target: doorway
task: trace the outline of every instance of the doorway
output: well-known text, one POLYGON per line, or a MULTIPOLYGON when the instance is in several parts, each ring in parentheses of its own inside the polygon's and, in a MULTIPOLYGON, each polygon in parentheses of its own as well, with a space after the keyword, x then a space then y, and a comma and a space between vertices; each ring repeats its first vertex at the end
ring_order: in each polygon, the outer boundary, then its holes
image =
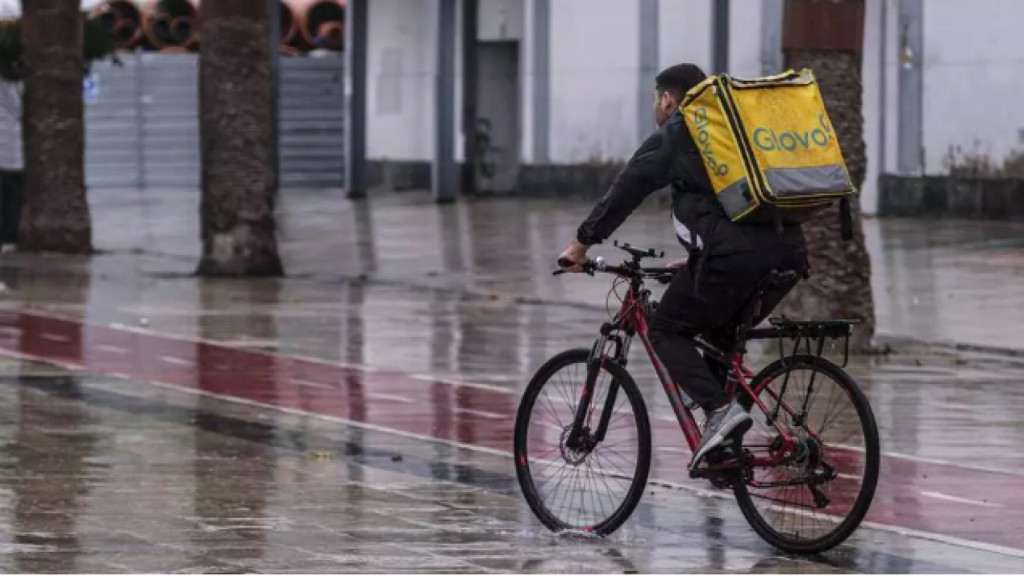
POLYGON ((480 191, 499 193, 512 191, 517 184, 520 152, 520 98, 519 45, 518 41, 482 41, 478 43, 477 126, 480 158, 477 172, 480 191))

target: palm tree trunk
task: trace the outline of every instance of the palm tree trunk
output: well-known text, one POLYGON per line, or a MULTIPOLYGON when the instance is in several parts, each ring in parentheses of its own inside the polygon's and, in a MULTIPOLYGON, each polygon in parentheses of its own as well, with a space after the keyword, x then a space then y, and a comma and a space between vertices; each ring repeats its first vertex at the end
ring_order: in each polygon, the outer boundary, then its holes
MULTIPOLYGON (((846 0, 839 2, 792 2, 787 2, 786 51, 787 68, 811 68, 817 77, 825 104, 837 133, 853 184, 859 188, 865 180, 867 162, 863 137, 861 54, 862 32, 850 40, 850 46, 831 46, 842 33, 829 34, 827 30, 831 22, 846 32, 859 27, 849 19, 859 11, 847 8, 840 16, 820 12, 843 9, 842 4, 858 4, 863 19, 863 0, 846 0), (793 26, 793 4, 816 4, 814 16, 793 26), (800 23, 815 27, 800 39, 800 23)), ((851 350, 862 352, 869 351, 875 328, 874 306, 871 285, 871 262, 865 246, 861 213, 858 203, 853 203, 854 239, 848 242, 842 241, 837 207, 827 211, 803 226, 807 239, 812 277, 798 286, 779 308, 780 312, 792 318, 820 319, 829 318, 857 319, 862 321, 851 340, 851 350)))
POLYGON ((204 249, 197 273, 204 276, 277 276, 284 274, 277 246, 275 215, 276 184, 272 162, 270 36, 268 4, 267 0, 204 0, 201 5, 202 37, 200 52, 200 126, 202 166, 201 237, 204 249))
POLYGON ((25 178, 23 214, 19 235, 19 247, 24 251, 87 254, 92 252, 92 228, 84 181, 84 126, 82 93, 83 71, 83 27, 79 0, 22 0, 23 11, 22 24, 23 61, 26 70, 23 115, 23 132, 25 159, 25 178))

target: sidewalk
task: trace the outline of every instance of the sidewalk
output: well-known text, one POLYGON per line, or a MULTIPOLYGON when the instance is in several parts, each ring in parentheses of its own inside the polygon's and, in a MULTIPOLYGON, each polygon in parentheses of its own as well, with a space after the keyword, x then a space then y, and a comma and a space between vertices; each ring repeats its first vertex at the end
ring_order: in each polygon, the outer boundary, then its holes
MULTIPOLYGON (((575 202, 492 200, 437 207, 423 196, 391 196, 357 204, 319 194, 286 194, 282 200, 282 248, 289 279, 205 281, 191 276, 198 258, 197 199, 178 194, 93 193, 96 245, 103 253, 91 259, 13 255, 0 258, 0 280, 8 287, 0 302, 0 344, 12 358, 26 356, 94 377, 119 379, 111 386, 118 394, 142 394, 150 382, 165 390, 195 391, 238 403, 341 418, 367 429, 426 442, 430 450, 440 450, 437 440, 473 446, 495 457, 507 454, 518 397, 531 374, 557 351, 590 344, 601 321, 608 282, 590 278, 551 278, 551 261, 589 207, 575 202)), ((989 355, 976 363, 927 351, 855 360, 849 369, 872 401, 886 458, 875 521, 1016 548, 1024 520, 1009 513, 1019 508, 1021 454, 1024 361, 1004 355, 989 355)), ((1014 330, 1024 315, 1019 305, 1020 246, 1024 227, 997 223, 869 221, 880 326, 891 334, 1024 349, 1024 339, 1014 330)), ((648 364, 629 364, 656 421, 671 424, 656 438, 655 481, 678 480, 685 462, 669 406, 648 364)), ((644 209, 617 237, 679 254, 664 210, 644 209)))
MULTIPOLYGON (((465 381, 517 391, 544 360, 567 347, 589 345, 604 318, 608 282, 586 277, 550 277, 551 260, 575 228, 587 205, 546 201, 491 200, 438 207, 422 196, 391 196, 360 204, 319 194, 285 194, 282 203, 282 248, 289 279, 202 281, 191 276, 198 258, 197 199, 169 193, 130 198, 119 192, 93 194, 96 246, 106 252, 90 260, 14 255, 0 259, 0 280, 9 287, 0 307, 185 339, 210 341, 233 347, 398 372, 427 380, 465 381)), ((1024 338, 1016 328, 1024 322, 1017 247, 1024 238, 1024 226, 996 223, 869 221, 880 329, 890 335, 1024 349, 1024 338)), ((1016 417, 1024 403, 1019 387, 1024 361, 1004 354, 951 354, 916 345, 902 348, 894 358, 858 359, 851 369, 875 402, 884 443, 892 450, 934 460, 956 457, 964 464, 1011 469, 1024 465, 1024 456, 1012 448, 1021 440, 1016 417), (992 440, 965 450, 961 443, 980 436, 992 440)), ((617 237, 679 254, 664 210, 641 210, 617 237)), ((650 409, 671 413, 648 365, 637 361, 630 368, 651 392, 650 409)), ((607 246, 598 252, 612 258, 615 250, 607 246)))
MULTIPOLYGON (((487 200, 437 207, 426 196, 414 193, 387 196, 353 204, 337 194, 290 192, 282 194, 280 222, 283 254, 290 277, 323 280, 366 277, 376 284, 445 288, 524 301, 563 302, 603 307, 609 285, 589 278, 551 278, 552 261, 590 207, 577 201, 525 200, 487 200)), ((914 220, 867 220, 865 224, 871 259, 879 335, 933 342, 954 342, 987 348, 1024 350, 1024 244, 1024 223, 914 220)), ((131 253, 173 258, 146 260, 150 272, 191 273, 198 258, 198 197, 180 192, 96 192, 92 193, 96 248, 119 254, 131 253)), ((669 257, 681 256, 664 208, 644 207, 614 236, 619 240, 665 250, 669 257)), ((614 261, 620 253, 608 245, 594 252, 614 261)))

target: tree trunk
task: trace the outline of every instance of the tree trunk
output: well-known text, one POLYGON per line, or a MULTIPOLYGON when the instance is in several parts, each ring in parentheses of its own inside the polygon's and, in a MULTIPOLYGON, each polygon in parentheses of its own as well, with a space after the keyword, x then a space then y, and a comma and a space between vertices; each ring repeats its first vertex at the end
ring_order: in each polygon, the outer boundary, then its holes
POLYGON ((273 167, 270 48, 270 23, 267 0, 203 0, 202 5, 202 40, 200 52, 200 126, 202 166, 201 233, 203 253, 197 272, 203 276, 278 276, 283 274, 277 243, 275 218, 276 180, 273 167))
POLYGON ((18 245, 23 251, 87 254, 92 252, 92 228, 84 181, 84 127, 82 89, 83 75, 83 29, 79 0, 23 0, 22 37, 25 74, 23 118, 25 165, 24 205, 18 245))
MULTIPOLYGON (((854 239, 845 243, 841 237, 838 207, 828 210, 803 226, 807 239, 811 269, 811 278, 801 283, 779 308, 779 312, 795 319, 819 319, 832 318, 857 319, 862 321, 851 339, 851 350, 861 352, 870 351, 875 329, 874 305, 871 284, 871 262, 865 246, 861 212, 858 201, 851 204, 854 220, 854 239)), ((808 47, 814 40, 790 42, 804 45, 800 48, 787 48, 786 53, 787 68, 811 68, 819 82, 825 104, 837 134, 854 185, 859 188, 865 180, 867 162, 863 137, 861 60, 859 45, 856 50, 808 47)), ((818 9, 828 9, 844 2, 818 2, 818 9)), ((815 18, 809 24, 823 28, 821 18, 815 18)), ((845 29, 856 28, 846 21, 845 29)), ((856 4, 858 0, 847 0, 846 4, 856 4)), ((792 33, 792 27, 787 26, 787 34, 792 33)), ((835 41, 835 35, 824 37, 835 41)))

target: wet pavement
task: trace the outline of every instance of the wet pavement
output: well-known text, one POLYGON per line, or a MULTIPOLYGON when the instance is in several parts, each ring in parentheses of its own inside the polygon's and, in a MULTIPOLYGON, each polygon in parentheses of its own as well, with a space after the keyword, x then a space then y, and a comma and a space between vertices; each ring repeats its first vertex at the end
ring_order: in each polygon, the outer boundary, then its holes
MULTIPOLYGON (((550 278, 553 255, 575 235, 575 228, 589 210, 590 203, 568 200, 491 200, 436 206, 428 196, 417 193, 385 195, 370 202, 348 202, 338 193, 292 191, 283 194, 280 202, 282 250, 291 277, 335 282, 342 279, 370 278, 376 284, 441 288, 511 299, 604 306, 608 286, 583 278, 550 278)), ((1024 223, 941 220, 865 220, 866 241, 871 255, 879 331, 886 336, 991 348, 1024 350, 1024 334, 1015 328, 1024 322, 1021 282, 1024 271, 1024 223)), ((191 273, 198 256, 198 197, 183 191, 105 191, 92 194, 96 247, 120 254, 142 254, 162 257, 159 263, 149 260, 145 266, 151 272, 191 273)), ((681 256, 664 207, 651 199, 616 233, 615 238, 681 256)), ((608 245, 594 251, 614 261, 622 254, 608 245)))
MULTIPOLYGON (((874 404, 886 457, 869 524, 838 550, 812 560, 782 555, 761 542, 747 525, 730 496, 684 476, 689 453, 653 373, 641 361, 630 364, 654 417, 656 458, 649 492, 627 527, 607 540, 551 536, 521 502, 510 455, 512 421, 524 383, 544 360, 567 347, 588 346, 601 320, 608 285, 594 278, 551 279, 548 265, 587 208, 585 204, 500 200, 436 207, 420 196, 388 197, 361 204, 314 193, 283 196, 282 238, 289 279, 211 282, 190 278, 198 252, 195 201, 180 193, 93 193, 96 245, 105 252, 89 261, 12 255, 0 260, 0 278, 7 287, 0 308, 0 464, 0 548, 6 571, 229 571, 516 572, 821 571, 887 572, 1014 571, 1024 564, 1024 428, 1020 424, 1024 340, 1019 332, 1024 226, 1007 223, 868 221, 880 326, 897 350, 892 356, 855 360, 850 369, 874 404)), ((619 236, 628 241, 676 250, 663 210, 642 210, 619 236)), ((755 350, 755 366, 768 359, 755 350)))

